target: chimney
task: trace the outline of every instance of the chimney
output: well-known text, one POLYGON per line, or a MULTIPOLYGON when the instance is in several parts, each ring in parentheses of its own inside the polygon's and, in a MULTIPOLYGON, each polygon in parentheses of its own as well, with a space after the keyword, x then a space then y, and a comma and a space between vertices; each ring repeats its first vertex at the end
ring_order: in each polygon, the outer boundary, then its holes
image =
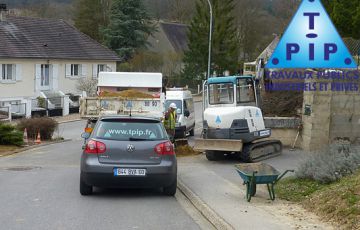
POLYGON ((7 5, 5 4, 0 4, 0 22, 5 21, 6 18, 5 17, 7 10, 7 5))

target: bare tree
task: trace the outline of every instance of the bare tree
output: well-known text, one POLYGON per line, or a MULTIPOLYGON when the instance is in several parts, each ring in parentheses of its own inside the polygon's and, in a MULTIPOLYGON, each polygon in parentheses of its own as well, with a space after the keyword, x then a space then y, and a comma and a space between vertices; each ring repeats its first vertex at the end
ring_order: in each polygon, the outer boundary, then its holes
POLYGON ((169 16, 170 20, 179 22, 184 23, 186 23, 190 21, 192 17, 195 10, 195 1, 191 0, 167 0, 170 7, 170 11, 169 16))
POLYGON ((98 81, 96 79, 86 78, 79 78, 76 85, 76 89, 82 92, 84 91, 88 94, 86 95, 90 97, 96 96, 97 89, 97 85, 98 81))

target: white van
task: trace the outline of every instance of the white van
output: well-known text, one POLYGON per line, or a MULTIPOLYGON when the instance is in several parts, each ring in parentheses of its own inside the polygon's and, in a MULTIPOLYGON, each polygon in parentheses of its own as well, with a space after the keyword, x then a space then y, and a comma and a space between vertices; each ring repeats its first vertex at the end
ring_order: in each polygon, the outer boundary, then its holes
POLYGON ((194 136, 195 124, 195 114, 194 103, 192 95, 190 91, 182 88, 170 88, 166 90, 166 94, 165 109, 167 110, 172 102, 177 105, 177 113, 176 132, 175 136, 182 138, 186 137, 187 132, 192 136, 194 136))

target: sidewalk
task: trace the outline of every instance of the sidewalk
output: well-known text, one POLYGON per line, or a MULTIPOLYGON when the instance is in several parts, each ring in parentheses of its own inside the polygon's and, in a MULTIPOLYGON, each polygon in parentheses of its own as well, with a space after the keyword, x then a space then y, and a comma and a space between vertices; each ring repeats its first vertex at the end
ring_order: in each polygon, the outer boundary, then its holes
POLYGON ((233 167, 236 162, 208 162, 204 155, 182 158, 178 158, 178 173, 180 183, 186 186, 225 222, 223 226, 230 226, 234 229, 272 229, 277 230, 284 229, 334 229, 330 226, 323 223, 315 216, 307 212, 300 207, 278 199, 273 202, 269 200, 269 196, 265 186, 258 186, 258 191, 256 196, 252 198, 251 203, 248 203, 245 198, 245 187, 233 167))

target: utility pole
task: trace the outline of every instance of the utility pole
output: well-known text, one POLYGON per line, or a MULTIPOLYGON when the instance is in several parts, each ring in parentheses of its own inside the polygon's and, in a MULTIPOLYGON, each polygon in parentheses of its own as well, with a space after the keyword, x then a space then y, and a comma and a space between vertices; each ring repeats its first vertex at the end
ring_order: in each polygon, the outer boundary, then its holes
POLYGON ((208 66, 207 75, 207 79, 209 79, 211 75, 211 58, 212 42, 212 35, 213 19, 213 10, 212 5, 210 0, 207 0, 209 6, 210 12, 210 23, 209 38, 209 42, 208 59, 208 66))

